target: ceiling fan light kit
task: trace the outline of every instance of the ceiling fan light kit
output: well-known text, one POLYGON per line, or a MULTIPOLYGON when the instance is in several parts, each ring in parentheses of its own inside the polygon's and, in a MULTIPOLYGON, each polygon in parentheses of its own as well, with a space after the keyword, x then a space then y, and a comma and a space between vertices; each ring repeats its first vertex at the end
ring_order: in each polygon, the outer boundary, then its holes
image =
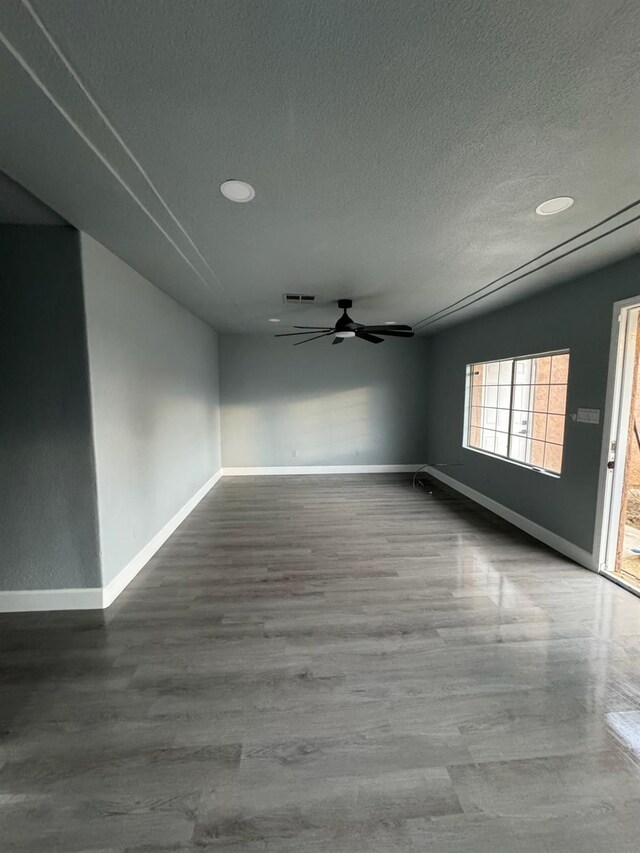
POLYGON ((327 327, 293 326, 304 331, 278 334, 274 337, 297 336, 304 336, 305 339, 292 344, 297 346, 310 341, 325 337, 333 336, 332 345, 340 344, 349 338, 359 338, 371 343, 378 344, 384 342, 384 336, 409 338, 414 336, 412 326, 386 323, 382 325, 368 326, 354 322, 346 311, 352 307, 352 299, 340 299, 337 305, 344 311, 333 328, 327 327))

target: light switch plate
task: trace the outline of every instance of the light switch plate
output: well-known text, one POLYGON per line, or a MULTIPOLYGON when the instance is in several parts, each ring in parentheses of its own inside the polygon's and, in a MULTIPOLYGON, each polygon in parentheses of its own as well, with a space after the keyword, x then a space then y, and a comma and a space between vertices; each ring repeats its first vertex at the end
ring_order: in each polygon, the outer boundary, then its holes
POLYGON ((600 422, 600 409, 578 408, 577 413, 577 422, 597 424, 600 422))

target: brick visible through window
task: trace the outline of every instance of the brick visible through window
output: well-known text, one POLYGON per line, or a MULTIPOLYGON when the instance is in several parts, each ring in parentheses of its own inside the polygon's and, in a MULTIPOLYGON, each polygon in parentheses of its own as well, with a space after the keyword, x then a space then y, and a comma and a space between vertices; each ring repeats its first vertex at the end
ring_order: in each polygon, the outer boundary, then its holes
POLYGON ((468 365, 467 406, 467 427, 464 444, 467 448, 478 450, 559 475, 562 467, 567 390, 570 353, 563 351, 468 365))

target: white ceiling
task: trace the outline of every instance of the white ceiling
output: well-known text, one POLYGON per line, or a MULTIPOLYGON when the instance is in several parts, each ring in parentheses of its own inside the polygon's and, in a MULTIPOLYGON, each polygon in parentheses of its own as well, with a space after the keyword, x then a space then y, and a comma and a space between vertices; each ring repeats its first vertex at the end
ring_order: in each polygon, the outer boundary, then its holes
MULTIPOLYGON (((221 330, 274 331, 268 317, 320 326, 338 315, 332 300, 352 296, 355 320, 416 322, 640 198, 640 13, 631 0, 394 0, 29 0, 3 0, 0 10, 0 167, 77 227, 88 232, 188 308, 221 330), (233 205, 220 195, 218 185, 230 177, 253 183, 257 196, 251 204, 233 205), (555 195, 574 195, 576 205, 555 217, 536 217, 536 204, 555 195), (302 309, 282 306, 284 291, 315 292, 321 305, 302 309)), ((485 308, 637 250, 637 223, 527 277, 483 303, 485 308)))

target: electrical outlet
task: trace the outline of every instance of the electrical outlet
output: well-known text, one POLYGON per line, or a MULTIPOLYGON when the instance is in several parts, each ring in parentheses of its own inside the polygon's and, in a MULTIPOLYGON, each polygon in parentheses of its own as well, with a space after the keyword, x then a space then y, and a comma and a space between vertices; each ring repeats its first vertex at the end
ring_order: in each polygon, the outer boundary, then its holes
POLYGON ((297 448, 292 451, 292 458, 297 458, 298 454, 297 448))

